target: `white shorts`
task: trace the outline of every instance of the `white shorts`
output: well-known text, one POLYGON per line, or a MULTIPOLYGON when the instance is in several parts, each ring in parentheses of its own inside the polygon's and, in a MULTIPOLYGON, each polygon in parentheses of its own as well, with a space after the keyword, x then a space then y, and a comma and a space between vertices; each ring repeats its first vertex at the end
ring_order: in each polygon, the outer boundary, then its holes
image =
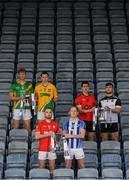
POLYGON ((56 158, 56 153, 49 152, 39 151, 38 158, 40 160, 48 160, 46 159, 51 160, 55 160, 56 158))
MULTIPOLYGON (((40 120, 38 121, 43 120, 45 119, 44 112, 37 112, 37 120, 40 120)), ((52 119, 54 119, 54 113, 52 116, 52 119)))
MULTIPOLYGON (((75 159, 79 160, 80 159, 84 159, 85 155, 84 156, 84 152, 82 148, 74 148, 70 149, 70 160, 71 158, 72 160, 75 155, 75 159)), ((65 161, 67 159, 68 160, 67 156, 66 158, 65 156, 65 161)))
POLYGON ((23 109, 22 112, 21 116, 20 114, 20 109, 13 109, 13 119, 16 120, 22 120, 20 119, 26 120, 30 120, 32 117, 30 109, 23 109))

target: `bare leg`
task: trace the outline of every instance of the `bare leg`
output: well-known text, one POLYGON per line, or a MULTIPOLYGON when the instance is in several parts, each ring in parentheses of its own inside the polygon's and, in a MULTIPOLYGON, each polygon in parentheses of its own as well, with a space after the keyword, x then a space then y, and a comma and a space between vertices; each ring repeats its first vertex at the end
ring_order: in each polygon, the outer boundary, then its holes
POLYGON ((53 172, 55 168, 55 160, 49 160, 49 168, 51 176, 53 176, 53 172))
POLYGON ((101 140, 104 141, 108 140, 108 133, 101 133, 101 140))
POLYGON ((94 132, 88 132, 88 140, 90 141, 94 141, 94 132))
POLYGON ((78 165, 79 169, 85 168, 85 166, 84 159, 78 159, 77 162, 78 160, 78 165))
POLYGON ((24 126, 28 131, 29 135, 31 135, 31 131, 30 122, 32 121, 28 120, 24 120, 24 126))
POLYGON ((39 160, 39 168, 45 168, 45 160, 39 160))
POLYGON ((111 136, 112 140, 117 141, 119 141, 119 136, 118 132, 113 132, 115 133, 111 133, 111 136))
POLYGON ((19 127, 20 121, 18 120, 13 120, 13 128, 18 129, 19 127))
POLYGON ((72 165, 72 159, 68 159, 70 160, 66 159, 65 162, 65 167, 69 169, 71 169, 72 165))

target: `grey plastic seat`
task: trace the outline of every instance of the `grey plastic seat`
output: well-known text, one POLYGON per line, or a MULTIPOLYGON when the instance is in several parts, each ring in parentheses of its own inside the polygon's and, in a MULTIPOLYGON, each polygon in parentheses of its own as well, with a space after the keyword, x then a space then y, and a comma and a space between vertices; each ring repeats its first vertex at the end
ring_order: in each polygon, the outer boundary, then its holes
POLYGON ((27 155, 28 149, 28 143, 27 142, 17 141, 13 141, 9 143, 8 150, 8 154, 15 153, 13 154, 18 153, 26 153, 27 155))
POLYGON ((4 162, 4 158, 3 154, 0 154, 0 170, 4 169, 3 168, 4 162))
POLYGON ((25 25, 27 26, 21 26, 20 31, 20 35, 35 35, 36 30, 35 26, 29 26, 25 25))
POLYGON ((77 73, 76 74, 76 82, 82 82, 84 80, 85 81, 86 80, 92 82, 93 82, 93 73, 91 72, 79 72, 77 73))
POLYGON ((128 52, 129 48, 129 44, 123 43, 119 44, 121 43, 117 44, 114 44, 114 52, 117 53, 128 52))
POLYGON ((128 36, 125 34, 121 34, 123 35, 119 34, 118 35, 116 34, 112 36, 112 42, 115 43, 128 43, 128 36))
POLYGON ((4 141, 0 141, 0 154, 3 154, 4 156, 5 152, 5 142, 4 141))
POLYGON ((34 44, 35 42, 35 36, 33 35, 20 35, 19 40, 20 45, 22 43, 34 44))
POLYGON ((0 129, 0 141, 5 142, 6 142, 6 135, 7 133, 5 129, 0 129))
POLYGON ((26 141, 27 143, 28 139, 28 131, 25 129, 11 129, 9 132, 9 141, 26 141))
POLYGON ((50 179, 50 173, 48 169, 44 169, 34 168, 35 169, 31 169, 29 172, 29 179, 50 179))
POLYGON ((95 26, 97 25, 93 26, 93 30, 94 34, 97 34, 95 35, 100 34, 108 34, 109 32, 108 26, 106 25, 100 25, 102 26, 99 25, 95 26))
POLYGON ((54 63, 54 54, 52 53, 38 53, 37 56, 37 62, 47 62, 45 61, 50 62, 54 63))
POLYGON ((39 15, 40 19, 42 17, 54 17, 54 10, 52 9, 43 9, 42 11, 42 8, 39 8, 39 15))
POLYGON ((72 51, 72 44, 66 44, 60 43, 62 44, 57 44, 57 53, 71 53, 72 51))
POLYGON ((38 151, 37 153, 33 153, 30 157, 30 169, 39 168, 39 164, 38 155, 38 151))
POLYGON ((76 53, 90 53, 91 51, 91 44, 82 44, 78 43, 80 44, 76 44, 76 53))
POLYGON ((16 44, 16 35, 2 35, 1 38, 1 43, 4 44, 5 43, 6 44, 10 43, 11 44, 16 44))
POLYGON ((8 118, 9 114, 9 107, 6 105, 0 105, 0 116, 7 116, 8 118))
POLYGON ((125 72, 123 71, 121 72, 117 72, 116 74, 116 78, 117 82, 128 82, 129 80, 128 76, 129 78, 129 72, 125 72))
POLYGON ((97 82, 103 82, 101 81, 106 82, 110 82, 108 81, 112 82, 113 80, 113 72, 97 72, 96 75, 97 82))
POLYGON ((91 40, 90 35, 86 35, 88 34, 84 35, 79 34, 75 36, 75 42, 77 43, 79 43, 82 44, 80 43, 87 44, 85 43, 90 44, 91 42, 91 40))
POLYGON ((105 179, 117 179, 118 180, 123 179, 123 173, 121 169, 115 168, 106 168, 102 170, 102 178, 105 179))
POLYGON ((123 149, 124 155, 127 154, 129 154, 129 141, 125 141, 124 143, 123 141, 123 149))
POLYGON ((115 62, 128 62, 129 57, 129 53, 125 52, 127 53, 122 53, 124 52, 121 53, 117 52, 119 53, 115 53, 115 62))
POLYGON ((13 53, 0 53, 0 62, 5 62, 5 61, 9 62, 13 62, 14 64, 15 58, 15 54, 13 53))
POLYGON ((19 53, 27 53, 25 52, 30 53, 34 53, 35 52, 35 48, 34 44, 19 44, 19 53))
POLYGON ((77 63, 82 62, 92 62, 92 53, 76 53, 76 61, 77 63))
POLYGON ((58 99, 57 104, 73 104, 74 100, 73 99, 73 94, 69 93, 58 93, 58 99))
POLYGON ((39 35, 43 35, 41 34, 46 35, 51 35, 49 34, 53 35, 54 33, 54 26, 39 26, 39 35))
POLYGON ((66 34, 64 35, 68 34, 66 35, 72 35, 72 26, 62 25, 61 26, 57 26, 57 35, 62 34, 66 34))
POLYGON ((73 73, 71 72, 57 72, 56 77, 56 81, 59 82, 64 82, 69 81, 73 82, 73 73))
POLYGON ((95 45, 97 43, 109 43, 109 35, 103 34, 105 35, 98 35, 98 34, 94 36, 94 41, 95 45))
POLYGON ((122 161, 121 160, 121 156, 117 154, 103 154, 101 158, 101 165, 102 169, 107 168, 111 168, 112 167, 121 169, 122 161))
POLYGON ((3 72, 12 72, 13 74, 14 70, 14 63, 12 62, 7 62, 3 63, 5 62, 0 62, 0 71, 3 72))
POLYGON ((93 2, 91 3, 91 7, 92 11, 94 9, 102 10, 100 9, 105 9, 106 5, 106 3, 104 2, 99 1, 101 2, 93 2))
POLYGON ((73 67, 73 63, 71 62, 66 63, 64 62, 61 62, 57 63, 57 72, 73 72, 74 68, 73 67))
POLYGON ((27 155, 25 154, 18 153, 14 154, 8 154, 10 155, 6 156, 7 160, 7 169, 10 168, 21 168, 26 169, 27 163, 27 155))
POLYGON ((88 26, 82 26, 78 25, 80 26, 75 26, 75 35, 79 34, 83 35, 90 34, 90 27, 88 26))
POLYGON ((123 142, 128 141, 129 141, 129 135, 128 131, 129 133, 129 128, 123 128, 122 131, 122 140, 123 142))
POLYGON ((5 52, 10 53, 15 53, 16 49, 16 45, 14 44, 0 44, 0 54, 2 52, 7 53, 5 52))
POLYGON ((40 17, 39 20, 39 26, 54 26, 54 18, 52 17, 47 17, 43 18, 45 17, 40 17))
POLYGON ((93 63, 91 62, 77 62, 76 65, 76 71, 79 72, 84 72, 88 71, 89 72, 93 72, 93 63))
POLYGON ((85 167, 88 168, 93 168, 97 169, 98 167, 98 158, 96 154, 85 154, 85 167))
POLYGON ((126 172, 126 179, 129 179, 129 168, 126 172))
POLYGON ((73 62, 73 56, 72 52, 70 53, 57 53, 57 64, 60 62, 67 62, 65 63, 69 62, 73 62))
POLYGON ((85 154, 97 154, 97 143, 94 141, 83 141, 83 146, 85 154))
POLYGON ((6 170, 5 171, 5 178, 8 179, 25 179, 26 177, 26 173, 24 169, 14 168, 10 168, 6 170))
POLYGON ((40 71, 41 73, 41 71, 54 72, 54 64, 51 62, 46 62, 48 61, 44 62, 39 62, 37 65, 37 71, 40 71))
POLYGON ((11 17, 7 16, 9 17, 4 17, 3 22, 3 26, 13 27, 17 27, 18 25, 18 18, 14 17, 11 17))
POLYGON ((120 93, 124 93, 129 92, 129 84, 126 82, 117 82, 117 92, 120 93))
POLYGON ((118 26, 116 25, 121 26, 126 26, 126 19, 122 17, 117 18, 117 17, 113 18, 110 18, 110 21, 111 25, 112 25, 116 26, 114 25, 118 26))
POLYGON ((5 93, 9 93, 9 88, 10 90, 11 83, 6 82, 8 83, 1 82, 0 85, 0 92, 3 93, 1 92, 5 93))
POLYGON ((86 168, 82 169, 79 169, 77 173, 77 178, 80 179, 92 179, 93 180, 98 179, 99 175, 98 174, 98 170, 93 168, 86 168))
POLYGON ((108 154, 106 153, 111 154, 120 154, 120 143, 117 141, 104 141, 102 142, 101 143, 101 154, 108 154))
POLYGON ((34 54, 32 53, 19 53, 18 56, 18 63, 23 62, 27 63, 28 62, 34 62, 34 54))
POLYGON ((95 54, 95 59, 97 63, 100 62, 112 62, 112 54, 110 53, 106 53, 100 52, 95 54))
POLYGON ((34 63, 32 62, 19 62, 17 65, 17 69, 21 68, 25 68, 27 72, 33 72, 34 70, 34 63))
POLYGON ((4 12, 4 18, 9 18, 7 17, 13 18, 17 17, 18 18, 19 17, 19 13, 18 9, 14 10, 15 9, 5 9, 4 12))
POLYGON ((96 65, 96 71, 98 72, 102 72, 100 71, 104 72, 106 71, 109 72, 113 72, 113 63, 109 62, 98 62, 96 65))
POLYGON ((73 91, 73 84, 70 82, 57 82, 56 85, 57 88, 59 93, 64 93, 64 92, 68 93, 72 93, 73 91))
POLYGON ((31 145, 31 154, 39 152, 38 151, 38 142, 37 141, 33 141, 31 145))
POLYGON ((6 130, 7 132, 8 120, 7 116, 0 116, 0 129, 6 130))
POLYGON ((71 106, 73 105, 71 104, 57 104, 55 107, 55 111, 56 117, 65 116, 67 115, 68 111, 69 111, 71 106))
POLYGON ((70 17, 57 17, 57 27, 60 26, 71 26, 72 22, 72 18, 70 17))
POLYGON ((118 26, 111 26, 111 33, 114 34, 127 34, 127 30, 126 26, 120 26, 116 25, 118 26))
POLYGON ((116 65, 116 69, 117 73, 119 71, 129 71, 129 62, 123 62, 125 63, 121 62, 117 62, 116 65))
POLYGON ((9 96, 8 92, 2 92, 0 95, 0 105, 5 105, 9 106, 10 104, 9 96))
POLYGON ((106 53, 110 53, 111 51, 111 49, 110 44, 102 44, 98 43, 100 44, 95 44, 95 52, 97 53, 101 53, 99 52, 103 53, 102 52, 106 53))
POLYGON ((71 169, 55 169, 54 171, 53 178, 56 179, 74 179, 74 171, 71 169))
POLYGON ((75 20, 75 25, 80 26, 80 25, 83 26, 83 25, 86 26, 84 25, 89 26, 90 25, 90 21, 89 18, 85 18, 87 17, 83 18, 84 17, 79 18, 76 17, 75 20))
POLYGON ((54 43, 54 36, 50 34, 51 35, 42 35, 44 34, 38 36, 38 43, 41 43, 39 44, 44 43, 54 43))
POLYGON ((64 34, 62 35, 63 34, 57 36, 57 44, 65 43, 68 44, 66 43, 71 44, 72 44, 72 36, 70 35, 66 35, 64 34))
POLYGON ((2 34, 4 35, 5 34, 16 35, 17 33, 17 27, 13 26, 3 26, 2 29, 2 34))
POLYGON ((128 117, 126 114, 124 117, 124 115, 120 117, 120 121, 121 127, 122 129, 127 128, 129 128, 129 124, 128 117))
POLYGON ((52 44, 38 44, 38 53, 53 53, 54 49, 54 45, 52 44))

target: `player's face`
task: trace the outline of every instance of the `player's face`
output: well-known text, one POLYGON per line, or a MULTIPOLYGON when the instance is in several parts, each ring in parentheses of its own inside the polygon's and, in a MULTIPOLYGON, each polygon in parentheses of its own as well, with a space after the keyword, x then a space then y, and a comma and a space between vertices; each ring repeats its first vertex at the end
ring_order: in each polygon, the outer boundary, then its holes
POLYGON ((71 108, 69 114, 70 112, 70 117, 72 118, 76 118, 78 114, 78 112, 76 108, 74 107, 71 108))
POLYGON ((87 84, 83 84, 82 89, 83 94, 84 93, 88 93, 89 91, 89 85, 87 84))
POLYGON ((113 88, 110 84, 109 86, 106 86, 105 89, 106 94, 112 94, 113 92, 113 88))
POLYGON ((52 117, 52 111, 50 109, 46 109, 44 113, 46 119, 51 119, 52 117))
POLYGON ((25 80, 26 74, 25 72, 20 72, 18 75, 19 79, 21 80, 25 80))
POLYGON ((48 81, 48 75, 47 74, 43 74, 41 77, 42 83, 47 83, 48 81))

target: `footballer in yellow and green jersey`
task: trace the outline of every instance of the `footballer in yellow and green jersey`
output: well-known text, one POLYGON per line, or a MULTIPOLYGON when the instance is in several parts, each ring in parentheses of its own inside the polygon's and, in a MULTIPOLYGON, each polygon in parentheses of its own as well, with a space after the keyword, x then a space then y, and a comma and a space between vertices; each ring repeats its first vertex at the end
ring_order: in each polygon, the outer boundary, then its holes
POLYGON ((44 110, 48 107, 52 109, 53 111, 54 109, 54 103, 58 96, 57 94, 57 90, 55 86, 51 83, 50 82, 45 86, 44 87, 43 83, 39 83, 35 88, 35 95, 37 102, 37 108, 38 112, 44 112, 44 110))
MULTIPOLYGON (((34 91, 31 83, 27 82, 26 82, 22 85, 21 85, 19 80, 17 81, 11 85, 10 89, 10 93, 14 93, 12 94, 16 97, 25 96, 29 96, 29 100, 31 97, 31 93, 33 93, 33 91, 34 91)), ((21 104, 21 100, 17 100, 13 102, 13 108, 16 109, 20 109, 21 104)), ((26 108, 25 105, 23 105, 23 109, 28 108, 29 110, 30 106, 29 104, 26 108)))

